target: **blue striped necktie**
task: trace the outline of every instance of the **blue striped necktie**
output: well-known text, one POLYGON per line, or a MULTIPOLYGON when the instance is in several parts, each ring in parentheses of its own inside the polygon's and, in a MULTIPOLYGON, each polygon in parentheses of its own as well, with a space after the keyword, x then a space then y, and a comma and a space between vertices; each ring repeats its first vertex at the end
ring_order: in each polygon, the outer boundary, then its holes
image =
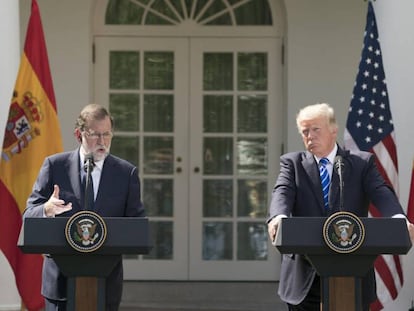
POLYGON ((330 179, 328 171, 326 166, 329 162, 330 161, 326 158, 322 158, 319 162, 319 170, 321 179, 321 183, 323 192, 324 204, 326 210, 330 209, 329 208, 329 193, 330 179))

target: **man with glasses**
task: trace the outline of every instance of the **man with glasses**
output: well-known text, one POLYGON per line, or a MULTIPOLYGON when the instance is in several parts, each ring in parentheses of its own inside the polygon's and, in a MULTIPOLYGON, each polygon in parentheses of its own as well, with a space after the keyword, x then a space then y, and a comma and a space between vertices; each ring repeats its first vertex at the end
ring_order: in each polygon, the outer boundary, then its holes
MULTIPOLYGON (((107 110, 100 105, 90 104, 82 110, 76 122, 74 134, 80 145, 76 150, 60 153, 46 158, 41 168, 28 201, 23 217, 56 217, 60 216, 69 217, 84 209, 85 187, 83 183, 86 174, 84 170, 86 159, 92 159, 93 168, 91 176, 93 187, 93 197, 91 209, 103 217, 144 217, 145 213, 141 200, 140 185, 137 168, 128 162, 110 154, 110 148, 113 135, 113 119, 107 110)), ((42 294, 45 298, 46 310, 66 310, 66 299, 67 279, 59 270, 54 260, 46 256, 44 260, 42 279, 42 294)), ((123 276, 122 257, 119 255, 119 261, 106 280, 106 310, 118 310, 121 299, 123 276)))

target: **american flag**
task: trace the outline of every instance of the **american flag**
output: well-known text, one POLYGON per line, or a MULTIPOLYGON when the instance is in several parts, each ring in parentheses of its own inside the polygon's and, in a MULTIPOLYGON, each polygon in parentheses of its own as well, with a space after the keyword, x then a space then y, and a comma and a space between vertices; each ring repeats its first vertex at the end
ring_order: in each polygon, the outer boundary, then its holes
MULTIPOLYGON (((344 137, 344 141, 346 149, 370 151, 376 155, 376 163, 383 177, 394 189, 397 194, 399 190, 398 183, 398 167, 394 127, 391 114, 379 40, 377 27, 373 5, 369 2, 362 54, 350 106, 344 137)), ((403 284, 403 277, 401 259, 398 255, 383 255, 378 257, 375 263, 375 272, 377 280, 377 290, 378 300, 371 305, 371 310, 381 310, 387 304, 396 298, 403 284)), ((371 204, 369 211, 371 216, 380 217, 381 213, 371 204)))

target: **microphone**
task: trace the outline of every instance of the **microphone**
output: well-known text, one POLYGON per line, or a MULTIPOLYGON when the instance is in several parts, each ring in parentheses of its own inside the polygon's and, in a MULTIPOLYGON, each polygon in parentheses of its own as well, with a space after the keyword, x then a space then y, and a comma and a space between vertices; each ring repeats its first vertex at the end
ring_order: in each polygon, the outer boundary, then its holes
POLYGON ((343 196, 343 187, 344 189, 343 174, 344 164, 342 156, 338 155, 337 155, 334 160, 334 167, 339 177, 340 197, 340 203, 339 210, 342 211, 344 207, 343 196))
POLYGON ((84 171, 89 174, 89 171, 92 172, 95 165, 94 161, 94 157, 93 153, 90 153, 85 155, 84 164, 84 171))

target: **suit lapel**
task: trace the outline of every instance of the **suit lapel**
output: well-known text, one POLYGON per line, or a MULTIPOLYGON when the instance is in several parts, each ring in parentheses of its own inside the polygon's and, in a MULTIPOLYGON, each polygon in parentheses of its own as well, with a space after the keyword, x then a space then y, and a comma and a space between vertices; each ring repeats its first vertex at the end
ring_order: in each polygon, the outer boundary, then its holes
POLYGON ((112 187, 113 185, 113 181, 111 177, 111 172, 113 172, 112 168, 114 164, 113 159, 111 155, 107 155, 105 159, 103 164, 102 169, 100 180, 98 187, 99 187, 98 190, 94 206, 94 211, 97 212, 98 208, 98 207, 102 205, 100 204, 101 200, 105 200, 105 197, 106 189, 110 189, 112 183, 112 187))
POLYGON ((306 155, 302 161, 302 165, 310 181, 311 186, 314 193, 315 197, 317 200, 323 214, 325 213, 324 206, 322 189, 319 172, 318 168, 315 161, 314 157, 310 152, 306 152, 305 155, 306 155))
POLYGON ((70 154, 70 158, 69 158, 67 170, 69 175, 69 177, 74 194, 76 198, 79 198, 79 203, 78 201, 79 206, 83 206, 82 197, 83 199, 83 192, 81 188, 80 165, 79 150, 76 150, 70 154))

